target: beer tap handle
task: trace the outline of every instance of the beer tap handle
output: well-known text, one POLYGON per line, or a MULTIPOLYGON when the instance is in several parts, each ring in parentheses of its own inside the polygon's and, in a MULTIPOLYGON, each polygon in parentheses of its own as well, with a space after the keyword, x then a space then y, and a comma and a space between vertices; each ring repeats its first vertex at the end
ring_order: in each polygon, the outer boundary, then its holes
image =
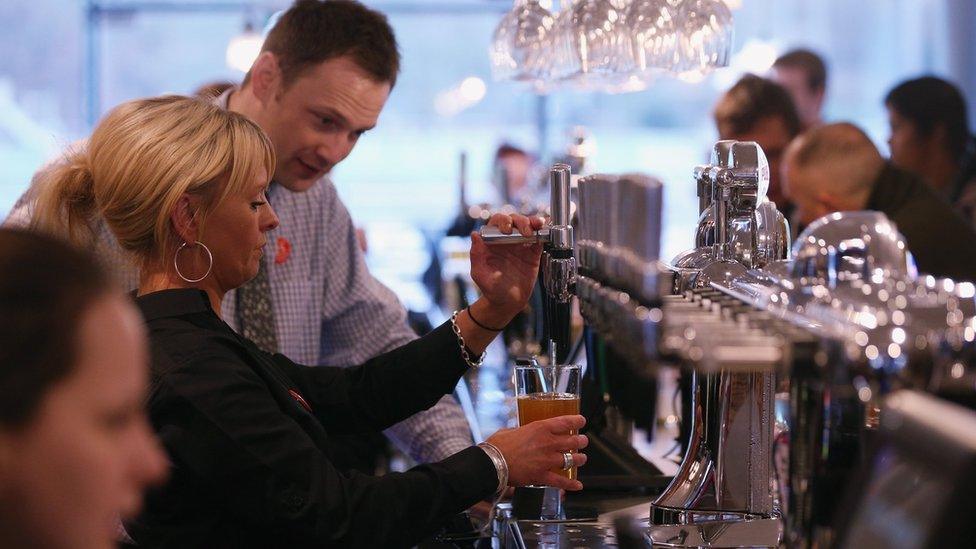
POLYGON ((525 236, 513 229, 512 234, 505 234, 500 231, 498 227, 485 225, 480 230, 480 235, 486 244, 493 245, 527 244, 542 243, 549 243, 550 233, 549 227, 545 227, 533 232, 532 236, 525 236))
POLYGON ((572 252, 574 244, 573 231, 570 221, 570 171, 569 166, 562 164, 555 164, 550 171, 550 203, 551 219, 549 225, 533 232, 532 236, 526 236, 514 231, 510 234, 504 234, 497 227, 485 226, 480 229, 480 235, 486 244, 491 245, 529 244, 537 243, 548 244, 555 248, 568 250, 572 252))

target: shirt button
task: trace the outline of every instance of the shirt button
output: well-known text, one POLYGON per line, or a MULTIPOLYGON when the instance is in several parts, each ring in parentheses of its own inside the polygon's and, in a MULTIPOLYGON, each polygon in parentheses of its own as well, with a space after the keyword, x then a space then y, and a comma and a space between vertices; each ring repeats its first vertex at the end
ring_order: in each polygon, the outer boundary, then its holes
POLYGON ((297 494, 289 493, 284 498, 283 502, 286 508, 290 511, 297 511, 301 509, 305 503, 305 498, 297 494))

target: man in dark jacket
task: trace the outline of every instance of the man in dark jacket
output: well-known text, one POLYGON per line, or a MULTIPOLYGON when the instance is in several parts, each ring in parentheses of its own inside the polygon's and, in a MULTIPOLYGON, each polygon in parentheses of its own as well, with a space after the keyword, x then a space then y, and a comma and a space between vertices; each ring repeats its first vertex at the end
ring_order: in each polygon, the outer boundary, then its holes
POLYGON ((921 272, 961 280, 976 281, 976 232, 938 195, 916 176, 886 162, 868 136, 860 129, 850 123, 838 123, 815 128, 798 137, 787 150, 783 173, 786 192, 796 206, 796 217, 804 225, 835 211, 874 210, 884 213, 894 222, 906 240, 921 272))

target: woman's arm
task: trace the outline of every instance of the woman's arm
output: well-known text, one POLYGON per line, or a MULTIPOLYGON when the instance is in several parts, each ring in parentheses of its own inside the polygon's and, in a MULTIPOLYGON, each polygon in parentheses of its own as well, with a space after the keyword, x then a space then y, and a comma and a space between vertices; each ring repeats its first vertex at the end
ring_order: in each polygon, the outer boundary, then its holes
MULTIPOLYGON (((187 473, 173 480, 200 483, 195 487, 169 485, 149 498, 146 515, 135 525, 148 541, 154 539, 184 504, 192 508, 194 503, 167 500, 167 495, 197 493, 216 498, 216 513, 228 513, 246 527, 296 545, 337 544, 344 546, 409 546, 436 529, 443 519, 476 503, 497 490, 497 477, 493 464, 480 448, 469 448, 442 462, 421 466, 404 473, 375 477, 337 471, 327 457, 328 436, 312 417, 290 403, 286 390, 265 379, 256 369, 220 348, 200 353, 186 365, 168 371, 160 379, 149 406, 152 420, 177 468, 187 473)), ((357 369, 363 383, 350 383, 346 386, 364 392, 369 386, 369 367, 357 369)), ((388 369, 413 367, 389 362, 388 369)), ((395 402, 380 406, 396 410, 395 402)), ((422 347, 404 353, 420 354, 422 347)), ((341 415, 332 422, 342 424, 341 415)))
MULTIPOLYGON (((471 274, 483 296, 456 317, 455 322, 461 337, 456 336, 450 323, 446 323, 424 337, 373 359, 362 366, 346 369, 341 376, 330 370, 298 368, 284 360, 281 364, 319 406, 318 417, 329 429, 349 431, 348 413, 352 412, 354 420, 371 429, 382 429, 434 405, 441 396, 452 391, 467 366, 461 355, 462 339, 470 360, 476 360, 504 326, 524 307, 535 285, 542 246, 487 246, 477 233, 472 233, 471 274), (346 417, 346 424, 337 424, 336 417, 346 417)), ((495 214, 489 223, 505 233, 519 231, 526 235, 542 226, 542 219, 515 215, 495 214)))
POLYGON ((317 417, 328 431, 335 433, 350 433, 382 430, 422 410, 430 408, 444 395, 451 393, 462 375, 469 367, 462 358, 458 342, 449 321, 421 338, 374 358, 362 365, 345 368, 323 367, 308 367, 296 364, 281 355, 273 356, 275 363, 297 386, 317 417))

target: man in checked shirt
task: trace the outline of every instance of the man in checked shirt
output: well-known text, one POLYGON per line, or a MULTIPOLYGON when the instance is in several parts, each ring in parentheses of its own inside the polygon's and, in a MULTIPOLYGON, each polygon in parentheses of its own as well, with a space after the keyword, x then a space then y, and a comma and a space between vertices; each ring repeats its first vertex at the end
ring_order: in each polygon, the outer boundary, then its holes
MULTIPOLYGON (((274 143, 277 165, 268 197, 280 219, 280 227, 268 233, 269 244, 261 305, 256 306, 230 291, 223 304, 224 320, 239 332, 248 321, 271 333, 246 335, 302 364, 356 365, 415 338, 406 323, 406 312, 394 294, 368 273, 350 216, 326 174, 349 154, 361 136, 374 127, 397 77, 400 63, 396 40, 385 16, 351 0, 298 0, 271 28, 261 52, 240 87, 230 89, 215 100, 220 106, 246 115, 260 125, 274 143), (250 312, 270 305, 269 319, 248 319, 250 312)), ((385 434, 402 450, 419 462, 437 462, 473 444, 470 428, 457 400, 449 396, 430 409, 388 429, 385 434)), ((134 272, 102 226, 103 254, 122 271, 123 282, 135 287, 134 272)), ((30 190, 4 223, 23 224, 30 219, 30 190)))

